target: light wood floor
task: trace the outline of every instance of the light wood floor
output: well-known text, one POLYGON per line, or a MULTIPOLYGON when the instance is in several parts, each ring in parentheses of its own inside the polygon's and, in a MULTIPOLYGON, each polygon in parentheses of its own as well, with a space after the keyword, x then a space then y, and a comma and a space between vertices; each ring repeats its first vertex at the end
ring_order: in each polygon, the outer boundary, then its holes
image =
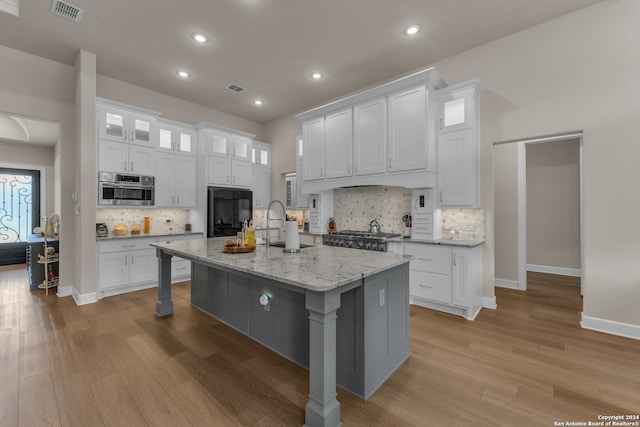
MULTIPOLYGON (((189 306, 189 282, 174 286, 175 316, 158 320, 154 314, 156 295, 155 289, 104 299, 94 304, 78 307, 71 298, 46 297, 43 291, 29 292, 25 268, 0 270, 0 426, 83 426, 120 425, 143 426, 302 426, 308 389, 307 372, 189 306)), ((597 415, 640 414, 640 342, 581 329, 578 323, 582 306, 577 281, 557 276, 529 274, 529 292, 496 289, 498 310, 483 310, 474 323, 451 315, 411 306, 411 357, 366 403, 339 390, 344 426, 553 426, 555 421, 597 421, 597 415)))

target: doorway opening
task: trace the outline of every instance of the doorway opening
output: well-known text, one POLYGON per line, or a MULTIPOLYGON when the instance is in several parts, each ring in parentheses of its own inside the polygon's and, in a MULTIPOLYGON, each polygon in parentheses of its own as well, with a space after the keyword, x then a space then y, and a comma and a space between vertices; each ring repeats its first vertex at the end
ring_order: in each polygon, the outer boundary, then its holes
POLYGON ((582 270, 583 204, 583 144, 581 131, 552 136, 494 143, 494 155, 495 285, 512 289, 527 290, 527 272, 557 275, 574 278, 581 283, 582 270))
POLYGON ((527 290, 527 271, 572 276, 582 278, 583 194, 583 155, 582 132, 549 137, 518 141, 517 151, 518 189, 518 289, 527 290), (532 186, 529 181, 531 180, 537 180, 532 186))
POLYGON ((40 224, 40 171, 36 170, 5 168, 0 167, 0 265, 22 264, 26 262, 26 249, 27 239, 34 227, 40 224))

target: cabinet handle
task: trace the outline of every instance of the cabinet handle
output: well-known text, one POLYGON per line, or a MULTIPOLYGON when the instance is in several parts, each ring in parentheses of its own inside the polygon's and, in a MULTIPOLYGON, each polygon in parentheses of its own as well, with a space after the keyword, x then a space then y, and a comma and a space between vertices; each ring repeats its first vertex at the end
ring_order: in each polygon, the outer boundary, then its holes
POLYGON ((389 158, 388 169, 391 170, 392 168, 392 159, 391 157, 389 158))
POLYGON ((430 289, 433 287, 430 285, 418 284, 419 287, 424 288, 430 289))
POLYGON ((454 252, 453 255, 453 266, 456 266, 457 264, 456 258, 456 254, 454 252))
POLYGON ((180 205, 179 195, 177 196, 176 197, 177 201, 177 205, 180 205))
POLYGON ((134 139, 135 134, 133 129, 131 132, 131 136, 130 141, 132 141, 133 143, 134 139))
POLYGON ((418 259, 424 261, 432 262, 431 261, 433 260, 431 259, 419 257, 418 259))
POLYGON ((233 176, 233 184, 235 184, 236 178, 237 177, 233 176))
POLYGON ((442 205, 443 201, 443 193, 441 190, 439 193, 440 202, 442 205))
POLYGON ((122 245, 122 248, 131 248, 135 247, 135 244, 132 244, 128 245, 122 245))
POLYGON ((229 175, 227 175, 226 180, 227 183, 229 183, 229 175))
POLYGON ((348 174, 351 174, 351 165, 347 164, 347 170, 348 174))
POLYGON ((132 253, 131 255, 131 262, 132 266, 134 263, 135 257, 132 253))
POLYGON ((175 205, 175 196, 172 195, 172 200, 171 204, 174 205, 175 205))
POLYGON ((439 121, 440 121, 439 127, 441 131, 443 128, 443 120, 441 117, 439 121))
POLYGON ((233 157, 236 157, 236 151, 234 148, 233 153, 233 157))
POLYGON ((358 171, 357 166, 357 162, 354 162, 353 166, 354 170, 354 174, 357 174, 358 171))
POLYGON ((323 177, 324 176, 323 169, 322 167, 320 171, 320 176, 323 177))
POLYGON ((125 142, 126 140, 127 142, 128 138, 127 132, 124 128, 122 132, 123 134, 125 142))
POLYGON ((127 266, 128 264, 128 257, 126 254, 124 257, 124 265, 127 266))
POLYGON ((131 162, 131 169, 130 169, 132 173, 134 170, 134 164, 132 160, 131 162))
POLYGON ((127 169, 127 162, 125 159, 124 164, 124 170, 126 173, 127 169))

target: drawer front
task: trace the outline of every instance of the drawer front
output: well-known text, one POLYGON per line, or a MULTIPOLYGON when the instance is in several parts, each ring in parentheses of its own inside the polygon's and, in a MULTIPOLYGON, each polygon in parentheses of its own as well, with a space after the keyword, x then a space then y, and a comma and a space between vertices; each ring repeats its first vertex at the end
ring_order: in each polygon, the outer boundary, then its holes
POLYGON ((171 277, 173 278, 178 277, 189 276, 191 272, 191 262, 187 260, 177 257, 173 257, 171 265, 171 277))
POLYGON ((146 249, 150 249, 149 243, 153 243, 157 240, 153 238, 129 238, 121 240, 116 240, 102 241, 98 242, 98 253, 106 253, 128 251, 146 249))
POLYGON ((450 248, 433 245, 419 244, 409 244, 405 244, 405 254, 413 256, 413 260, 411 260, 410 265, 411 270, 419 270, 419 271, 449 275, 451 274, 451 252, 450 248))
POLYGON ((421 298, 437 301, 442 303, 451 304, 452 302, 452 291, 451 276, 447 276, 411 270, 410 273, 410 295, 421 298))

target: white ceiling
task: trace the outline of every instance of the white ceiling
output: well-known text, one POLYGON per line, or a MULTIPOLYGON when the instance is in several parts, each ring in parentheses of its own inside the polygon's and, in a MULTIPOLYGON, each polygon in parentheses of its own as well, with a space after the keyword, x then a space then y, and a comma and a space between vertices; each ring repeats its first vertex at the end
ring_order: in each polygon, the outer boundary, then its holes
POLYGON ((594 4, 601 0, 400 0, 110 0, 69 0, 69 4, 85 10, 82 22, 78 24, 52 14, 50 1, 20 1, 19 17, 0 12, 0 44, 73 66, 79 48, 97 54, 97 73, 263 123, 309 108, 340 96, 428 65, 436 61, 548 20, 594 4), (196 45, 189 36, 196 31, 206 33, 211 39, 206 45, 196 45), (422 30, 415 37, 408 37, 403 34, 404 27, 413 23, 421 24, 422 30), (247 89, 239 95, 225 88, 232 82, 247 89), (175 71, 180 68, 188 70, 193 76, 187 79, 178 78, 175 71), (323 72, 325 78, 313 82, 309 75, 316 70, 323 72), (252 102, 257 97, 265 103, 257 108, 252 102))

